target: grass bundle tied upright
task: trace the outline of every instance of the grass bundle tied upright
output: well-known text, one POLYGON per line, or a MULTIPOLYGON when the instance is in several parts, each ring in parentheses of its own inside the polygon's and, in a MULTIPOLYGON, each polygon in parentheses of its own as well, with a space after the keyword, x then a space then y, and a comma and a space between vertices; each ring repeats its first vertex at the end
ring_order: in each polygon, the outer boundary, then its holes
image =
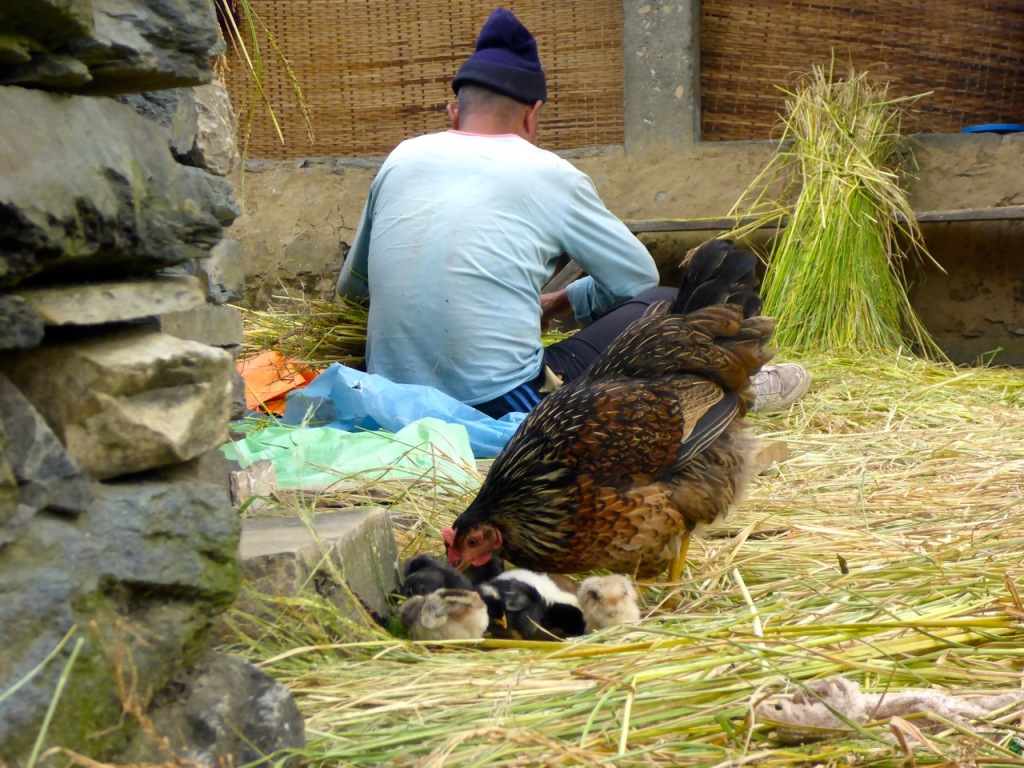
POLYGON ((851 69, 845 78, 835 78, 833 66, 816 66, 788 96, 781 140, 776 154, 742 197, 733 212, 744 209, 758 221, 744 229, 748 231, 770 221, 789 219, 773 246, 763 286, 765 312, 777 318, 776 344, 792 352, 888 353, 911 347, 921 356, 943 359, 944 355, 918 319, 910 303, 905 284, 904 264, 911 255, 930 259, 906 193, 900 186, 900 156, 913 160, 900 128, 903 103, 920 97, 891 98, 886 84, 873 83, 866 72, 856 73, 851 69))

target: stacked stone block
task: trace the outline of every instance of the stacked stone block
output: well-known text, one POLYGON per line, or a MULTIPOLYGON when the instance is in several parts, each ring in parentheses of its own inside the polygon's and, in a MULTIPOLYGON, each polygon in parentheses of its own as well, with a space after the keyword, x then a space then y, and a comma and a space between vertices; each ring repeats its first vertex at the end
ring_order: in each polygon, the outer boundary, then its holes
POLYGON ((208 460, 225 439, 235 381, 234 354, 241 341, 241 321, 225 303, 242 295, 244 271, 240 246, 222 236, 239 212, 226 176, 238 162, 231 108, 223 89, 212 81, 212 57, 223 47, 212 0, 7 0, 0 8, 0 694, 0 763, 23 763, 37 739, 96 758, 162 762, 176 758, 242 764, 255 757, 237 745, 258 743, 261 752, 302 744, 301 719, 292 699, 259 673, 205 656, 208 632, 239 590, 238 521, 228 497, 225 477, 209 484, 208 460), (252 738, 192 747, 181 730, 168 725, 168 747, 147 737, 123 711, 143 713, 154 723, 173 722, 168 690, 211 690, 196 678, 241 681, 220 703, 204 700, 204 733, 254 734, 252 738), (69 676, 47 731, 41 726, 65 669, 69 676), (275 707, 245 709, 245 691, 275 700, 275 707), (272 710, 277 723, 261 721, 272 710))

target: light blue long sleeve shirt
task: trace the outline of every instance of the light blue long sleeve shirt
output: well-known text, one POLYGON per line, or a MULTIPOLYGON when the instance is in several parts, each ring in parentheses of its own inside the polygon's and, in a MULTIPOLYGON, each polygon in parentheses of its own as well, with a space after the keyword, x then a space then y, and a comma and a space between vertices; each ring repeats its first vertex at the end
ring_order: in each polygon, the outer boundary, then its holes
POLYGON ((449 131, 406 140, 389 155, 373 182, 357 232, 338 281, 338 294, 352 298, 370 295, 367 353, 367 370, 397 382, 431 385, 468 404, 479 404, 499 396, 538 375, 542 365, 540 290, 553 275, 561 253, 567 253, 589 274, 566 288, 575 316, 584 323, 659 283, 657 269, 645 246, 603 205, 590 178, 565 160, 515 135, 490 136, 449 131))

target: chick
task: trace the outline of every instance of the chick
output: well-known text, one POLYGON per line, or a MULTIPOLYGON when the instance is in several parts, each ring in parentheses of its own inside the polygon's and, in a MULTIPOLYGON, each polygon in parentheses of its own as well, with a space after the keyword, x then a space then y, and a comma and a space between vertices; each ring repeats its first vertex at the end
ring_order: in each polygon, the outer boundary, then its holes
POLYGON ((460 589, 440 589, 425 595, 413 595, 402 605, 399 615, 402 624, 415 640, 452 640, 481 638, 486 630, 489 622, 488 610, 482 597, 476 591, 460 589))
POLYGON ((477 586, 476 590, 481 596, 487 607, 489 618, 489 625, 487 631, 492 637, 507 639, 511 638, 519 639, 519 634, 512 628, 508 627, 508 616, 501 592, 491 583, 484 583, 477 586))
POLYGON ((399 593, 407 597, 418 595, 426 595, 441 589, 457 589, 470 590, 474 587, 468 578, 453 568, 446 562, 426 554, 421 554, 408 559, 404 564, 402 582, 399 593))
POLYGON ((480 566, 470 565, 462 572, 469 580, 473 585, 479 585, 488 581, 500 575, 505 569, 505 563, 500 557, 492 557, 490 561, 480 566))
POLYGON ((493 617, 495 610, 495 594, 500 595, 500 605, 504 607, 505 631, 499 631, 492 620, 491 628, 492 635, 530 640, 562 639, 583 634, 585 627, 583 615, 573 594, 559 588, 550 576, 525 569, 514 569, 504 572, 479 588, 487 600, 493 617))
POLYGON ((586 579, 579 585, 577 592, 578 601, 586 622, 587 632, 618 625, 638 622, 640 618, 637 592, 632 581, 628 576, 613 574, 602 576, 593 576, 586 579))

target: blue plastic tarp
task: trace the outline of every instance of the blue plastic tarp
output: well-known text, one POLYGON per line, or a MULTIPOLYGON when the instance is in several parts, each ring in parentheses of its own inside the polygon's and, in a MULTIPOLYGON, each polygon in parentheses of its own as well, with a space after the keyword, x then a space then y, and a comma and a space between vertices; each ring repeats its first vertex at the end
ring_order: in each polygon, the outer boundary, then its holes
POLYGON ((497 420, 431 387, 396 383, 378 375, 366 373, 338 364, 333 364, 303 389, 289 393, 282 422, 291 425, 325 426, 350 432, 383 430, 398 433, 407 426, 422 419, 431 418, 466 427, 473 455, 477 458, 490 458, 496 456, 512 436, 526 415, 521 413, 509 414, 497 420))

